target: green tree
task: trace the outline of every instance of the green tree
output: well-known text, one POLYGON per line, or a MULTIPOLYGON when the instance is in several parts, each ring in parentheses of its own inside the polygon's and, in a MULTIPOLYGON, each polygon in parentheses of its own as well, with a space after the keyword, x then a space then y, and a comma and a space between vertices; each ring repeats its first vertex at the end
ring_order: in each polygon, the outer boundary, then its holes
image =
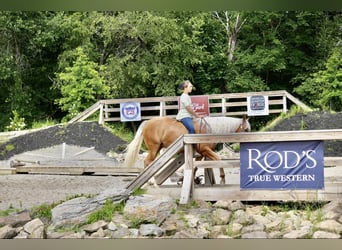
POLYGON ((203 49, 198 43, 197 39, 201 31, 200 29, 203 24, 203 20, 196 15, 190 15, 189 13, 159 12, 129 12, 119 12, 114 16, 103 15, 101 23, 101 36, 106 39, 106 46, 114 49, 110 51, 104 64, 106 68, 104 76, 107 84, 111 87, 112 97, 159 96, 167 96, 176 94, 176 86, 182 79, 193 79, 193 67, 201 63, 203 56, 203 49))
POLYGON ((10 115, 14 109, 20 116, 24 117, 29 127, 33 120, 48 117, 52 117, 56 112, 56 107, 53 103, 56 93, 50 89, 52 83, 50 78, 54 71, 58 50, 58 44, 51 40, 52 35, 49 30, 47 23, 53 14, 49 12, 31 12, 19 11, 17 12, 3 11, 0 14, 0 55, 2 60, 0 60, 0 81, 1 85, 0 98, 2 104, 0 110, 2 114, 0 117, 0 128, 4 128, 9 122, 10 115))
POLYGON ((342 49, 339 45, 332 53, 325 65, 324 69, 314 73, 303 84, 299 86, 294 90, 302 96, 308 96, 307 101, 314 106, 326 110, 342 111, 342 49))
POLYGON ((84 53, 83 48, 77 48, 76 51, 78 56, 73 66, 65 68, 65 72, 57 73, 58 85, 60 88, 62 97, 56 100, 56 101, 63 111, 67 112, 65 119, 69 119, 76 115, 87 108, 92 105, 98 100, 104 97, 109 92, 109 87, 103 84, 103 80, 99 74, 99 68, 97 64, 89 60, 89 58, 84 53))

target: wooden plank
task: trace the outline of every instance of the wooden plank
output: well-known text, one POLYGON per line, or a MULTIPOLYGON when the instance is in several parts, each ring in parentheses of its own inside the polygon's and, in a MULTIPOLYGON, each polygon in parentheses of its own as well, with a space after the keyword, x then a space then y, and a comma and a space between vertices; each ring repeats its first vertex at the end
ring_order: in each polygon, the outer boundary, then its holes
POLYGON ((214 170, 210 168, 206 168, 204 171, 204 175, 205 181, 204 185, 210 186, 214 184, 216 184, 215 177, 213 171, 214 170))
POLYGON ((184 146, 185 166, 184 170, 183 181, 180 199, 180 204, 186 204, 191 199, 192 195, 193 187, 194 183, 193 180, 194 176, 193 157, 193 146, 189 144, 184 146))
POLYGON ((163 169, 162 171, 154 176, 155 181, 157 185, 161 185, 162 184, 177 170, 184 164, 184 156, 182 153, 175 158, 170 161, 163 169))
POLYGON ((187 204, 192 197, 193 175, 193 170, 191 169, 185 169, 184 171, 183 182, 181 190, 180 199, 180 204, 187 204))
POLYGON ((311 130, 289 131, 282 131, 260 132, 250 132, 223 134, 212 135, 208 134, 184 134, 184 144, 211 143, 239 142, 267 142, 292 141, 323 140, 342 140, 342 129, 334 129, 332 130, 311 130))
POLYGON ((327 200, 342 199, 342 183, 325 183, 325 190, 245 190, 241 191, 239 185, 231 185, 227 186, 217 185, 213 187, 197 187, 193 191, 193 199, 198 199, 206 201, 211 201, 224 199, 235 200, 260 200, 264 201, 281 200, 287 201, 312 200, 327 200))
MULTIPOLYGON (((239 168, 240 166, 240 159, 226 159, 228 160, 210 161, 195 161, 194 163, 194 167, 201 168, 227 168, 232 167, 239 168)), ((342 157, 324 157, 324 166, 334 166, 341 165, 342 167, 342 157)))
POLYGON ((84 111, 77 115, 69 121, 68 122, 69 124, 74 122, 83 121, 87 118, 94 113, 99 110, 102 105, 101 101, 98 101, 90 107, 84 111))
POLYGON ((342 167, 342 157, 324 157, 324 166, 334 166, 341 165, 342 167))
POLYGON ((183 149, 183 136, 181 136, 167 148, 163 154, 162 154, 157 158, 146 168, 131 182, 127 185, 126 189, 133 191, 134 189, 139 188, 143 185, 149 180, 162 168, 163 168, 166 163, 173 157, 183 149))
POLYGON ((290 93, 286 92, 286 97, 295 104, 300 107, 304 110, 312 111, 312 109, 296 98, 292 95, 290 93))
POLYGON ((211 161, 195 161, 194 163, 194 167, 201 168, 223 168, 234 167, 239 168, 240 166, 240 160, 236 159, 232 160, 229 160, 211 161))
POLYGON ((16 169, 14 168, 0 168, 0 175, 9 175, 14 174, 16 173, 16 169))
POLYGON ((31 164, 33 165, 27 166, 18 167, 15 169, 15 173, 20 174, 49 174, 78 175, 95 173, 99 173, 111 175, 138 175, 142 170, 138 168, 129 168, 131 169, 125 168, 114 167, 100 166, 84 166, 80 167, 70 166, 46 166, 31 164))
MULTIPOLYGON (((192 199, 197 200, 209 201, 226 200, 255 201, 277 201, 281 200, 286 201, 329 201, 337 199, 342 199, 342 182, 338 183, 325 183, 325 190, 247 190, 241 191, 239 185, 216 185, 209 187, 196 185, 192 192, 192 199)), ((181 196, 181 189, 174 185, 163 185, 158 187, 151 187, 146 190, 147 194, 156 194, 161 195, 165 194, 177 199, 181 196)))

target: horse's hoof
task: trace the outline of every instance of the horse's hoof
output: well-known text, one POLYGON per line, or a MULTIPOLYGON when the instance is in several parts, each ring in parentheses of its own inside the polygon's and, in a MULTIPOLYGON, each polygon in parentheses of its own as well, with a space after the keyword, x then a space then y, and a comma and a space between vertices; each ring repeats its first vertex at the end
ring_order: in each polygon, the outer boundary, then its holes
POLYGON ((198 185, 201 184, 202 184, 203 178, 202 174, 201 176, 198 176, 194 178, 194 183, 198 185))
POLYGON ((183 176, 181 178, 180 176, 177 182, 177 185, 182 185, 183 183, 183 176))
POLYGON ((225 184, 225 180, 223 179, 221 179, 220 184, 223 185, 225 184))

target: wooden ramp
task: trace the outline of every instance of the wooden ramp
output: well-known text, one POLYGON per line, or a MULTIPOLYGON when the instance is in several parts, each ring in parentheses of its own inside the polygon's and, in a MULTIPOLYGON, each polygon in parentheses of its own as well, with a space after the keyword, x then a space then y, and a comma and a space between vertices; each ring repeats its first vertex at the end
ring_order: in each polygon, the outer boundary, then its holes
POLYGON ((127 185, 126 189, 132 191, 143 186, 143 185, 153 177, 155 177, 156 181, 158 185, 162 184, 169 176, 175 172, 178 168, 184 164, 184 155, 182 154, 175 157, 184 147, 183 140, 183 136, 181 136, 166 149, 164 153, 157 158, 146 168, 128 185, 127 185))

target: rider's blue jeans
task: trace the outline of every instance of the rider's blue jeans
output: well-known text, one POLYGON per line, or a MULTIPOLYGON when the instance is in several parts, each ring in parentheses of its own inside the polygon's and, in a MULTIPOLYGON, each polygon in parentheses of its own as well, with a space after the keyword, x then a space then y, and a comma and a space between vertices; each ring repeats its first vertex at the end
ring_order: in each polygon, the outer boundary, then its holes
POLYGON ((191 134, 195 134, 195 131, 192 119, 193 118, 187 117, 185 118, 184 118, 180 120, 187 129, 188 129, 190 135, 191 134))

